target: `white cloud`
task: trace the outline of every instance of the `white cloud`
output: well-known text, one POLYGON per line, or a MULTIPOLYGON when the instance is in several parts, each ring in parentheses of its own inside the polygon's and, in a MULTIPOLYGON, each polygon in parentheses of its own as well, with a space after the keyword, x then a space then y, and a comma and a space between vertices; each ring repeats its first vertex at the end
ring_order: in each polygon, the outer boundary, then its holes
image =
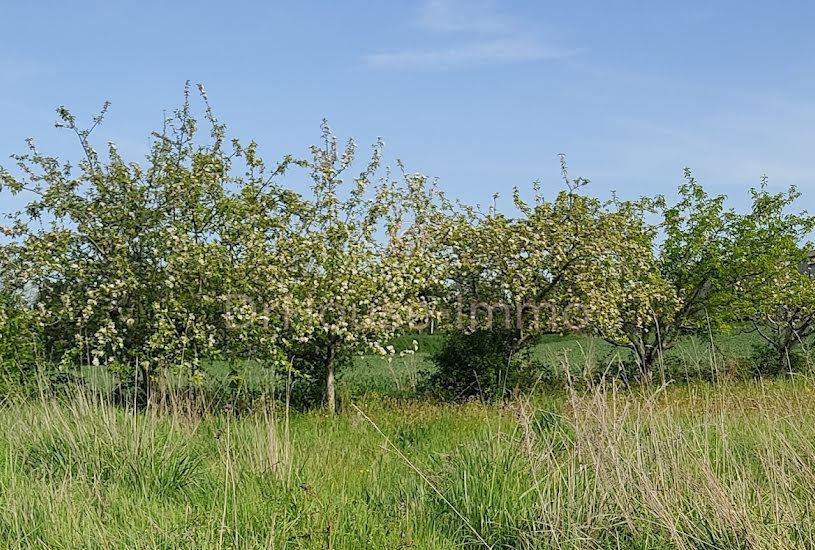
POLYGON ((501 38, 493 40, 454 45, 446 48, 430 49, 412 49, 393 52, 376 53, 366 56, 365 61, 368 66, 379 68, 443 68, 457 66, 466 66, 501 63, 548 60, 560 59, 573 53, 548 47, 532 40, 523 39, 501 38))
POLYGON ((496 13, 492 2, 487 0, 427 0, 420 6, 417 22, 424 29, 437 32, 470 32, 490 34, 503 34, 511 32, 519 26, 520 20, 512 16, 496 13))
POLYGON ((364 56, 364 64, 373 68, 440 68, 562 59, 573 54, 574 50, 566 50, 549 46, 527 29, 520 18, 497 12, 492 0, 426 0, 420 5, 415 22, 425 33, 454 35, 456 40, 446 45, 427 48, 420 47, 374 53, 364 56))

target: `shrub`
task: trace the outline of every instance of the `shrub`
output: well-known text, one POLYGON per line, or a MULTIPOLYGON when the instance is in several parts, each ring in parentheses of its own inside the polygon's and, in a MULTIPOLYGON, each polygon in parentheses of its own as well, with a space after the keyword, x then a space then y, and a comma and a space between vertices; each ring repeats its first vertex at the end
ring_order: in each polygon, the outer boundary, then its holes
POLYGON ((37 352, 40 347, 41 339, 41 333, 26 310, 10 295, 0 295, 0 353, 0 393, 6 395, 34 382, 36 371, 37 352))
POLYGON ((779 350, 769 345, 754 345, 750 358, 750 362, 753 375, 759 377, 767 377, 776 376, 804 371, 807 364, 807 359, 804 353, 800 349, 786 350, 779 350))
POLYGON ((500 399, 510 394, 514 388, 531 388, 536 381, 538 373, 534 363, 526 352, 514 354, 514 338, 510 331, 491 330, 483 330, 470 333, 458 332, 449 335, 445 340, 440 350, 433 358, 437 370, 425 380, 424 387, 427 392, 446 400, 462 400, 477 396, 483 399, 500 399))

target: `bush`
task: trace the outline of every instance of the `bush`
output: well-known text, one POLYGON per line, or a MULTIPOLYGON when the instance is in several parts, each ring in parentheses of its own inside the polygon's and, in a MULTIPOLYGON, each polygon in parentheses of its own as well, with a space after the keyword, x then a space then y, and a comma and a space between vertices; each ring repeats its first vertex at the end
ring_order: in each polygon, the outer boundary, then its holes
POLYGON ((429 334, 406 333, 398 335, 388 343, 393 346, 395 353, 399 353, 405 351, 414 351, 432 355, 438 354, 444 346, 445 335, 441 333, 429 334))
POLYGON ((517 388, 530 388, 536 383, 538 371, 527 352, 514 356, 514 338, 509 331, 483 330, 470 333, 453 333, 446 338, 441 348, 432 358, 437 370, 424 381, 424 390, 444 400, 464 400, 476 396, 487 400, 504 398, 517 388))
POLYGON ((807 363, 805 355, 799 350, 793 350, 788 353, 779 352, 777 349, 767 345, 754 345, 750 360, 753 375, 759 377, 767 377, 776 376, 804 371, 807 363))
POLYGON ((20 306, 11 296, 0 296, 0 346, 0 393, 6 395, 34 382, 36 373, 36 355, 41 343, 41 334, 25 309, 20 306))

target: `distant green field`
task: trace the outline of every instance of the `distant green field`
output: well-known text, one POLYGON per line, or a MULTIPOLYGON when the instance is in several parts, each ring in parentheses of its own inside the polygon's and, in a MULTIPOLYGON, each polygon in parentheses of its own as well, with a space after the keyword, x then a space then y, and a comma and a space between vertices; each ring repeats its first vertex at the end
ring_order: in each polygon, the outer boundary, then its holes
MULTIPOLYGON (((443 345, 443 335, 404 335, 392 341, 397 354, 389 358, 372 355, 355 356, 351 365, 341 370, 338 377, 339 392, 343 399, 373 397, 413 397, 424 378, 436 369, 431 358, 443 345), (399 354, 405 350, 412 350, 414 339, 418 347, 417 353, 399 354)), ((597 338, 569 335, 545 335, 530 352, 533 359, 537 361, 543 378, 562 378, 567 369, 573 377, 585 375, 587 371, 615 373, 621 362, 632 358, 627 350, 615 347, 597 338)), ((735 330, 732 334, 718 335, 711 338, 684 337, 666 355, 663 362, 670 365, 673 378, 709 378, 712 371, 727 372, 733 362, 748 360, 754 346, 762 343, 755 334, 735 330)), ((232 365, 222 362, 213 362, 206 365, 207 383, 215 389, 227 383, 231 371, 239 377, 238 383, 254 391, 282 392, 286 373, 273 372, 252 361, 246 360, 232 365)), ((112 380, 108 374, 98 369, 86 368, 83 373, 93 386, 103 388, 112 386, 112 380)))
MULTIPOLYGON (((347 395, 361 396, 373 393, 382 395, 403 396, 410 393, 417 380, 421 380, 423 374, 434 372, 432 356, 442 345, 443 337, 423 335, 416 337, 406 336, 398 339, 396 350, 411 349, 412 338, 416 338, 419 350, 416 354, 403 357, 396 356, 390 359, 373 356, 358 357, 352 366, 340 374, 340 390, 347 395)), ((630 352, 621 348, 617 348, 598 338, 569 335, 545 335, 531 351, 532 358, 538 361, 542 369, 555 376, 562 376, 567 369, 574 375, 579 375, 589 369, 601 372, 614 369, 620 362, 631 358, 630 352)), ((735 331, 730 334, 714 336, 710 338, 684 336, 663 360, 672 366, 676 376, 686 373, 690 378, 711 373, 711 369, 727 370, 729 362, 749 359, 754 345, 760 345, 761 341, 755 334, 742 331, 735 331)))

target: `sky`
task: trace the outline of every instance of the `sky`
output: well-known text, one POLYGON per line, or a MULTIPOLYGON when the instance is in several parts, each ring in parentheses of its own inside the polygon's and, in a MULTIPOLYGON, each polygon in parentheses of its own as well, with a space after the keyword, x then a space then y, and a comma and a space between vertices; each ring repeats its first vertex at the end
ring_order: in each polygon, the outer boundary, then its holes
MULTIPOLYGON (((766 174, 774 190, 797 184, 803 208, 815 198, 815 33, 811 32, 815 3, 802 1, 555 1, 439 0, 259 2, 49 1, 3 3, 0 40, 0 164, 8 165, 8 154, 23 151, 25 137, 34 137, 45 152, 76 159, 76 143, 53 127, 56 106, 65 105, 87 122, 107 99, 113 104, 105 123, 96 134, 97 144, 113 140, 125 156, 142 160, 148 149, 150 131, 159 127, 164 113, 180 105, 185 80, 204 84, 217 115, 237 138, 257 141, 266 160, 304 154, 320 137, 320 121, 325 117, 340 138, 354 137, 362 146, 384 138, 389 164, 399 157, 410 171, 434 176, 452 196, 487 204, 496 191, 509 203, 512 188, 541 180, 544 191, 560 189, 558 153, 566 153, 572 177, 590 178, 594 192, 604 197, 613 190, 626 199, 646 194, 672 194, 688 165, 709 190, 728 194, 736 207, 746 204, 746 189, 766 174)), ((0 194, 0 212, 18 206, 19 199, 0 194)))

